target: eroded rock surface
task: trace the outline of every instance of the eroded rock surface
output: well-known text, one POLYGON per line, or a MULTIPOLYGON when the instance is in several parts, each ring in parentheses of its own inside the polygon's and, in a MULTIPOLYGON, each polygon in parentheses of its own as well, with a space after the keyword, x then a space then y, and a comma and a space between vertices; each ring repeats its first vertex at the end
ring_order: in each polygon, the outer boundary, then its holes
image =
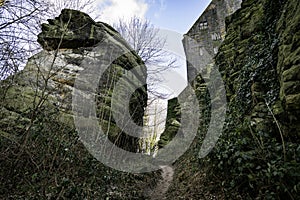
MULTIPOLYGON (((145 67, 140 57, 134 52, 120 35, 107 24, 99 22, 94 22, 87 14, 73 10, 65 9, 58 17, 43 25, 42 32, 39 36, 39 41, 44 50, 30 58, 24 70, 14 75, 13 82, 9 82, 12 78, 0 82, 1 103, 0 126, 0 150, 2 154, 0 168, 0 199, 12 198, 16 199, 33 197, 43 199, 62 198, 81 199, 85 198, 94 199, 103 199, 110 198, 121 199, 125 196, 138 197, 142 198, 142 193, 137 192, 144 182, 125 192, 126 188, 122 184, 130 180, 135 182, 134 176, 118 172, 103 165, 89 154, 79 139, 74 125, 72 107, 72 94, 77 79, 81 73, 87 73, 93 64, 96 70, 92 76, 102 70, 102 76, 94 80, 82 80, 94 87, 93 94, 96 108, 96 112, 99 122, 110 141, 120 148, 133 152, 137 150, 137 139, 127 135, 117 126, 111 113, 111 104, 114 87, 120 78, 130 70, 139 67, 138 79, 145 82, 146 74, 145 67)), ((146 87, 142 86, 130 98, 131 117, 137 124, 142 125, 142 119, 147 99, 146 87)), ((91 86, 87 84, 86 87, 76 88, 83 91, 91 86)), ((124 88, 133 86, 129 82, 124 88)), ((141 174, 140 179, 146 176, 141 174)), ((87 118, 92 117, 88 113, 87 118)))
POLYGON ((91 47, 95 45, 100 42, 104 38, 106 33, 113 35, 117 34, 115 30, 107 24, 100 22, 95 22, 90 16, 85 13, 79 11, 67 9, 63 9, 60 15, 54 19, 48 19, 48 23, 42 24, 42 32, 38 36, 38 41, 44 49, 49 50, 54 50, 58 48, 75 49, 79 47, 91 47))
MULTIPOLYGON (((170 199, 180 197, 184 199, 212 199, 208 194, 212 194, 218 199, 258 199, 262 198, 279 199, 299 199, 299 178, 300 106, 300 81, 299 77, 300 55, 299 37, 300 13, 300 5, 298 0, 243 0, 241 7, 234 14, 226 18, 226 34, 219 49, 214 58, 216 65, 206 65, 191 84, 195 91, 198 98, 202 116, 199 120, 199 129, 197 137, 188 152, 177 161, 174 179, 167 194, 170 199), (214 82, 214 77, 211 73, 212 69, 217 69, 222 77, 226 91, 227 113, 221 137, 210 153, 204 158, 199 157, 199 150, 207 133, 210 124, 212 104, 215 100, 207 89, 207 85, 214 82)), ((209 28, 210 24, 202 22, 202 26, 194 26, 198 32, 193 32, 192 38, 203 38, 199 45, 189 46, 193 52, 190 64, 202 64, 206 57, 198 46, 203 48, 210 44, 211 39, 205 39, 207 35, 212 33, 209 28)), ((194 77, 193 70, 188 77, 194 77)), ((178 113, 175 108, 174 114, 178 113)))

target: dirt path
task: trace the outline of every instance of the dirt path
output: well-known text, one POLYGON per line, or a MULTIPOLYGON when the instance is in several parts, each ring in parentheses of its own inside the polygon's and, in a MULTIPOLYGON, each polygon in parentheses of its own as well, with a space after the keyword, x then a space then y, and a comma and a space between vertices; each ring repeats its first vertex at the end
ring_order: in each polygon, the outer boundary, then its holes
POLYGON ((162 175, 162 178, 159 183, 158 183, 156 187, 151 193, 152 193, 150 197, 151 199, 152 200, 161 200, 165 199, 165 194, 167 191, 170 185, 170 184, 173 179, 174 169, 170 166, 161 166, 162 172, 161 177, 162 175))

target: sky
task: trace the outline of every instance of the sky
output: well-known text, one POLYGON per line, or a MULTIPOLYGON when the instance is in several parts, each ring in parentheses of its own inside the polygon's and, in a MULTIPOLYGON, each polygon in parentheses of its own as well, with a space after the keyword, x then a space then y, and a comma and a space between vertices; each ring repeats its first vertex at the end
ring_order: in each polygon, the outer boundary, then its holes
POLYGON ((169 29, 178 32, 182 34, 186 33, 189 29, 199 17, 204 10, 210 2, 210 0, 98 0, 99 8, 101 12, 100 19, 111 24, 115 22, 119 19, 129 19, 133 16, 138 16, 138 17, 147 19, 157 27, 164 29, 169 29))
POLYGON ((119 19, 124 21, 128 20, 134 16, 148 20, 156 27, 160 29, 160 36, 167 39, 165 49, 166 50, 177 57, 177 62, 178 68, 166 71, 160 74, 164 81, 157 88, 162 92, 167 92, 170 98, 177 96, 187 85, 186 62, 182 43, 183 35, 187 32, 200 16, 211 0, 97 0, 98 8, 100 11, 100 15, 99 20, 110 24, 118 23, 119 19))
POLYGON ((182 34, 186 33, 189 29, 196 21, 204 10, 209 4, 210 0, 154 0, 152 4, 149 4, 148 10, 146 14, 146 18, 150 19, 151 22, 160 28, 169 29, 173 31, 176 31, 182 34))

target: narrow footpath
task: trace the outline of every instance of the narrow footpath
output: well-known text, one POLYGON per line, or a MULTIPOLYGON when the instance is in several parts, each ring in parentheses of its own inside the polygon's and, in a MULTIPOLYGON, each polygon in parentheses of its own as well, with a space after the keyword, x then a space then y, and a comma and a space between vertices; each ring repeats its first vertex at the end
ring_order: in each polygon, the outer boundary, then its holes
POLYGON ((166 199, 165 195, 173 179, 174 170, 173 167, 169 166, 161 166, 162 172, 161 177, 162 175, 162 179, 160 181, 151 193, 151 197, 150 195, 151 200, 161 200, 166 199))

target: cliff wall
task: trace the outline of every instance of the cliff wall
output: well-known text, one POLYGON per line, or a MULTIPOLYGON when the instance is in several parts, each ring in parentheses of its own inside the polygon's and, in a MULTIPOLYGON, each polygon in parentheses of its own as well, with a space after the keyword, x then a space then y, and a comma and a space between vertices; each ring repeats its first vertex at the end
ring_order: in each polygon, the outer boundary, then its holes
MULTIPOLYGON (((300 119, 299 110, 300 102, 299 97, 300 93, 299 70, 300 66, 299 57, 300 48, 299 44, 300 4, 298 0, 244 0, 240 9, 226 18, 226 35, 214 59, 216 64, 206 66, 207 71, 204 76, 198 75, 191 84, 196 92, 199 100, 199 106, 202 111, 198 135, 190 149, 176 164, 175 180, 169 191, 169 199, 178 196, 185 198, 212 199, 210 198, 224 199, 299 199, 299 173, 300 169, 299 160, 300 154, 299 147, 300 119), (226 91, 227 107, 226 121, 221 135, 216 145, 204 159, 198 152, 206 135, 211 117, 211 106, 213 101, 207 87, 208 84, 214 83, 212 69, 219 71, 222 77, 226 91)), ((202 37, 201 33, 196 33, 195 37, 202 37)), ((199 62, 204 58, 198 55, 199 62)))
MULTIPOLYGON (((138 149, 137 138, 124 134, 123 129, 116 127, 116 122, 112 115, 111 103, 113 90, 117 82, 132 69, 139 67, 146 69, 141 59, 115 30, 107 24, 93 21, 87 14, 73 10, 65 9, 57 18, 49 20, 47 24, 42 24, 42 33, 39 34, 38 39, 44 50, 30 58, 24 70, 1 82, 0 87, 1 102, 0 127, 0 199, 104 199, 145 198, 143 193, 147 180, 151 180, 156 176, 142 175, 134 175, 117 171, 104 165, 93 157, 87 150, 77 132, 74 122, 74 113, 72 109, 72 101, 77 79, 81 73, 95 67, 94 75, 101 71, 103 76, 94 78, 93 73, 89 74, 90 79, 82 80, 83 84, 76 88, 79 93, 94 87, 91 94, 99 122, 110 141, 120 148, 134 152, 138 149), (128 182, 132 183, 130 187, 125 186, 128 182), (115 54, 121 55, 112 60, 115 54)), ((130 99, 130 115, 137 124, 142 125, 144 109, 147 101, 146 86, 141 86, 133 94, 130 99)), ((146 71, 140 70, 139 78, 146 80, 146 71)), ((86 136, 90 139, 97 139, 88 136, 92 130, 88 129, 89 124, 84 124, 87 128, 86 136)), ((91 109, 83 100, 81 106, 87 110, 91 109)), ((89 113, 84 113, 87 119, 94 116, 89 113)), ((134 87, 129 82, 125 87, 134 87)))

